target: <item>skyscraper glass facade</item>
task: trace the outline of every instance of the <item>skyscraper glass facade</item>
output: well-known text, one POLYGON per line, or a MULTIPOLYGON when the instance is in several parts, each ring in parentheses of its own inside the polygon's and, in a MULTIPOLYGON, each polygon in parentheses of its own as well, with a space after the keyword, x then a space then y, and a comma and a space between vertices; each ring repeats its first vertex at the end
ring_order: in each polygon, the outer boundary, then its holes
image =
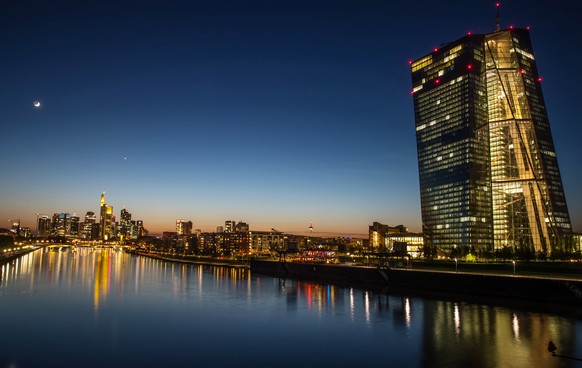
POLYGON ((524 29, 510 29, 483 35, 469 35, 435 50, 430 54, 411 63, 423 224, 426 246, 445 255, 455 248, 462 247, 491 250, 511 247, 514 251, 550 253, 554 250, 567 250, 571 240, 571 228, 552 139, 528 31, 524 29))

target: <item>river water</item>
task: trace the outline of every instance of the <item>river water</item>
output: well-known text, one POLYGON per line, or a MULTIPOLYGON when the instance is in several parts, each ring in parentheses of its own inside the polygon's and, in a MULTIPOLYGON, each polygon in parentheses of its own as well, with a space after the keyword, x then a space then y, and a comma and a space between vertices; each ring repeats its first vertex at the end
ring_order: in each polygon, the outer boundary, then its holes
POLYGON ((111 249, 78 248, 74 251, 40 249, 2 266, 0 284, 0 368, 43 367, 362 367, 371 365, 389 367, 582 367, 582 361, 551 356, 547 349, 550 339, 558 348, 558 354, 582 359, 582 311, 578 309, 526 304, 513 305, 502 301, 483 304, 452 297, 425 297, 299 281, 285 280, 253 274, 249 270, 177 264, 131 255, 111 249))

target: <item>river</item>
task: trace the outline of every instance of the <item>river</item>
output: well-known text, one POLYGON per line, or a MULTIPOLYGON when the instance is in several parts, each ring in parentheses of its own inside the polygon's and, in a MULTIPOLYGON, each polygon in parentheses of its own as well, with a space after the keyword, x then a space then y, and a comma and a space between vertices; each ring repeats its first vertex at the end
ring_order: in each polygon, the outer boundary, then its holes
POLYGON ((369 366, 396 367, 582 367, 582 361, 551 356, 547 349, 550 339, 557 346, 559 355, 582 358, 582 313, 581 309, 523 303, 470 301, 463 297, 443 297, 411 295, 274 278, 255 274, 243 269, 177 264, 136 256, 113 250, 77 247, 75 251, 39 249, 1 267, 0 292, 0 368, 47 367, 361 367, 369 366))

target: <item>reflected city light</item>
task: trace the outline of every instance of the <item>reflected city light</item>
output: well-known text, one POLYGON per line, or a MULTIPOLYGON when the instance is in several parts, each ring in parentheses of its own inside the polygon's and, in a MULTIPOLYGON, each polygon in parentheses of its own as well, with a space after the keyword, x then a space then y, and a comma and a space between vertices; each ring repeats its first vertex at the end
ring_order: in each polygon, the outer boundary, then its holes
POLYGON ((409 298, 405 298, 404 303, 404 307, 405 323, 407 328, 410 328, 411 321, 411 317, 410 302, 409 298))
POLYGON ((370 308, 369 295, 368 291, 365 291, 364 294, 364 303, 365 315, 365 319, 366 323, 370 323, 370 308))
POLYGON ((461 322, 460 318, 459 307, 457 303, 454 303, 454 320, 455 332, 458 336, 460 334, 461 326, 461 322))
POLYGON ((350 288, 349 291, 349 296, 350 304, 349 302, 350 314, 350 318, 352 322, 354 321, 355 309, 354 292, 353 288, 350 288))
POLYGON ((519 340, 520 339, 519 334, 519 320, 517 316, 517 314, 513 313, 513 322, 512 324, 513 328, 513 332, 515 340, 519 340))

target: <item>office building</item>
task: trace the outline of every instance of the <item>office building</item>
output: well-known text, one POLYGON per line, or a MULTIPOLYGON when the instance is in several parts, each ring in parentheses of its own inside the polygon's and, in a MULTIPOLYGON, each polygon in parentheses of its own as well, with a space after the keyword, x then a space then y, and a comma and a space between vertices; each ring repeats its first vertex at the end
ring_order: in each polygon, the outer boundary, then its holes
POLYGON ((113 207, 106 204, 105 200, 104 193, 102 193, 100 203, 100 240, 107 240, 113 237, 114 233, 113 207))
POLYGON ((130 239, 132 238, 131 229, 132 231, 131 213, 129 213, 126 209, 122 209, 120 215, 120 220, 118 230, 118 238, 123 241, 124 240, 130 239))
POLYGON ((95 213, 89 210, 84 217, 84 221, 81 226, 81 231, 80 238, 86 240, 94 240, 98 239, 99 235, 99 224, 97 224, 96 217, 95 213), (97 234, 94 233, 96 228, 97 234))
POLYGON ((51 236, 67 237, 71 237, 71 220, 72 216, 68 213, 54 213, 52 218, 51 227, 51 236))
POLYGON ((411 63, 423 227, 425 246, 433 249, 435 255, 446 255, 456 248, 490 251, 509 248, 517 254, 530 255, 572 250, 572 231, 552 137, 528 29, 511 29, 499 30, 499 25, 494 32, 486 34, 469 34, 457 40, 446 44, 427 55, 411 63))
POLYGON ((181 219, 177 219, 176 222, 176 233, 179 235, 191 235, 192 231, 193 224, 192 221, 188 221, 181 219))
POLYGON ((80 234, 80 218, 74 214, 72 215, 70 219, 70 226, 69 233, 68 235, 73 238, 78 238, 80 234))
POLYGON ((37 237, 49 237, 51 234, 51 219, 49 216, 45 215, 41 215, 38 219, 37 228, 37 237))

